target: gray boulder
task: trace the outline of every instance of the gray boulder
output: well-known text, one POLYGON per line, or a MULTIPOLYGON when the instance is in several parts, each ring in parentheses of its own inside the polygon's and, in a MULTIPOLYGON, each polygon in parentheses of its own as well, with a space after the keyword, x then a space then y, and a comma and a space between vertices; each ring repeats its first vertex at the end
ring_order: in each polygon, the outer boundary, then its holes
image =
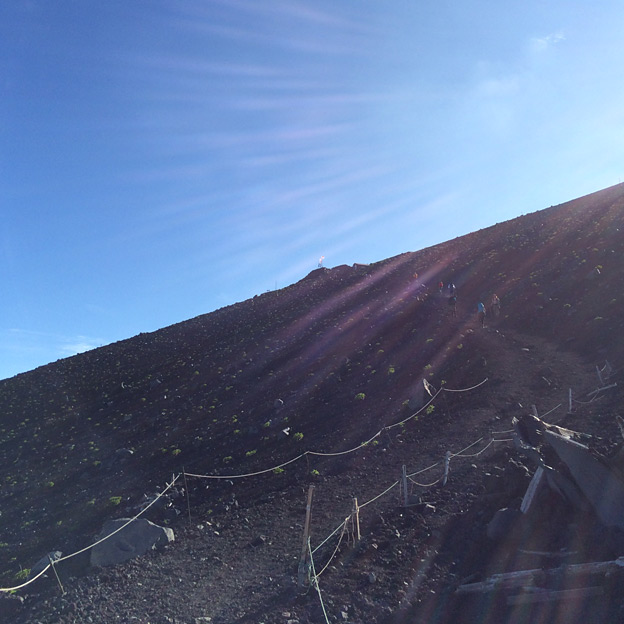
MULTIPOLYGON (((91 549, 90 562, 92 566, 99 566, 103 567, 117 564, 144 554, 149 551, 174 541, 174 534, 172 529, 159 526, 143 518, 138 518, 113 535, 91 549)), ((107 521, 97 539, 98 541, 111 534, 130 520, 122 518, 107 521)))

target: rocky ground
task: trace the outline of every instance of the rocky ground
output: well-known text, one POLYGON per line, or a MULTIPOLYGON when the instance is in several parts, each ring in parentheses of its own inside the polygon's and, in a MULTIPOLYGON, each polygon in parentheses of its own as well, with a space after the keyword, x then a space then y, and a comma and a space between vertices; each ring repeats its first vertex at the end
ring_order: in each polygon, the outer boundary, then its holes
POLYGON ((542 622, 621 621, 618 572, 601 581, 601 595, 511 606, 503 590, 464 598, 455 592, 458 586, 502 572, 608 559, 624 554, 618 532, 601 527, 591 512, 577 510, 557 494, 543 495, 520 529, 511 526, 494 540, 487 537, 487 527, 499 508, 518 509, 535 467, 511 442, 512 419, 535 409, 548 421, 591 434, 590 447, 604 456, 613 456, 622 440, 616 420, 622 396, 619 384, 588 404, 588 393, 600 385, 594 368, 609 359, 614 368, 610 383, 620 382, 622 355, 620 306, 623 191, 617 188, 364 269, 347 267, 315 271, 296 285, 181 324, 56 363, 1 384, 3 489, 0 494, 4 588, 24 582, 18 566, 29 567, 50 549, 71 553, 90 543, 106 518, 130 515, 144 494, 157 491, 183 472, 214 478, 178 477, 170 506, 146 512, 149 519, 174 529, 176 540, 166 548, 114 567, 95 570, 85 565, 89 552, 58 565, 60 583, 53 574, 1 599, 2 621, 45 624, 79 622, 199 623, 412 622, 542 622), (299 582, 308 486, 314 485, 309 539, 318 583, 299 582), (480 327, 472 304, 496 291, 502 299, 502 314, 480 327), (451 316, 445 292, 437 293, 438 278, 457 282, 458 316, 451 316), (429 409, 417 410, 423 377, 435 396, 429 409), (410 476, 407 508, 400 483, 404 464, 410 476), (447 484, 441 482, 446 452, 452 453, 447 484), (359 505, 360 540, 353 520, 354 497, 359 505), (261 472, 304 455, 277 471, 261 472), (569 388, 576 401, 568 415, 569 388))

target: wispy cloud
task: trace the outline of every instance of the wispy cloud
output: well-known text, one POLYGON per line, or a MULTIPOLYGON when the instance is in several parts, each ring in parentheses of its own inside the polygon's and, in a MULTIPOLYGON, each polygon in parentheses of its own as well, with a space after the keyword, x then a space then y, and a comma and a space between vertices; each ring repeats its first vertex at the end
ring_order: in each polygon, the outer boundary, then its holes
POLYGON ((22 352, 28 354, 48 354, 49 361, 62 357, 66 357, 87 351, 100 346, 108 342, 102 338, 79 335, 73 336, 19 328, 11 328, 5 334, 4 338, 0 337, 0 349, 9 349, 14 352, 22 352))
POLYGON ((544 36, 531 38, 529 45, 531 51, 537 53, 542 52, 560 43, 566 39, 562 32, 556 32, 544 36))

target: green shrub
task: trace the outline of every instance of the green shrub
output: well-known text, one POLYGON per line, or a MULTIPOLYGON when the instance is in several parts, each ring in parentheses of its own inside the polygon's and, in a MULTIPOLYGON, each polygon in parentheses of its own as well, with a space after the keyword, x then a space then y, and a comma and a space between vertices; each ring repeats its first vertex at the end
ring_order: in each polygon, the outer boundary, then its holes
POLYGON ((364 400, 365 398, 365 393, 359 392, 361 393, 356 394, 354 398, 356 399, 354 400, 364 400))

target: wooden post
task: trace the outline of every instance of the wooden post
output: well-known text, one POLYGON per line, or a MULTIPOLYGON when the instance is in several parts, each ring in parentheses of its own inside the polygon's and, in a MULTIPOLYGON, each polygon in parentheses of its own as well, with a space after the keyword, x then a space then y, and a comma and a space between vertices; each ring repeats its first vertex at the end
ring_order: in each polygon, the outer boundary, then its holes
POLYGON ((572 390, 573 389, 569 388, 569 408, 568 413, 571 414, 572 412, 572 390))
POLYGON ((538 409, 537 411, 536 405, 533 404, 532 407, 532 411, 534 416, 538 418, 539 418, 538 409))
POLYGON ((306 516, 304 528, 302 551, 299 564, 298 577, 299 585, 303 587, 309 584, 310 574, 310 563, 308 559, 308 553, 309 533, 311 512, 312 498, 314 489, 314 485, 309 486, 306 510, 306 516))
POLYGON ((408 497, 407 476, 406 467, 404 464, 402 467, 402 480, 403 492, 404 506, 407 507, 408 505, 408 497))
POLYGON ((53 570, 60 588, 62 594, 64 595, 65 593, 64 588, 55 567, 54 562, 51 557, 52 556, 48 555, 49 563, 53 570))
POLYGON ((191 515, 190 500, 190 493, 188 488, 188 484, 184 467, 183 468, 183 472, 185 487, 186 496, 187 502, 187 506, 189 525, 193 524, 192 523, 191 515))
POLYGON ((353 502, 354 503, 353 508, 353 512, 352 517, 354 521, 355 525, 354 536, 354 541, 356 544, 360 541, 361 535, 360 531, 359 514, 359 510, 358 501, 357 497, 354 497, 353 502))
POLYGON ((448 478, 449 468, 450 463, 451 453, 450 451, 447 451, 445 457, 444 475, 442 485, 445 486, 447 482, 448 478))

